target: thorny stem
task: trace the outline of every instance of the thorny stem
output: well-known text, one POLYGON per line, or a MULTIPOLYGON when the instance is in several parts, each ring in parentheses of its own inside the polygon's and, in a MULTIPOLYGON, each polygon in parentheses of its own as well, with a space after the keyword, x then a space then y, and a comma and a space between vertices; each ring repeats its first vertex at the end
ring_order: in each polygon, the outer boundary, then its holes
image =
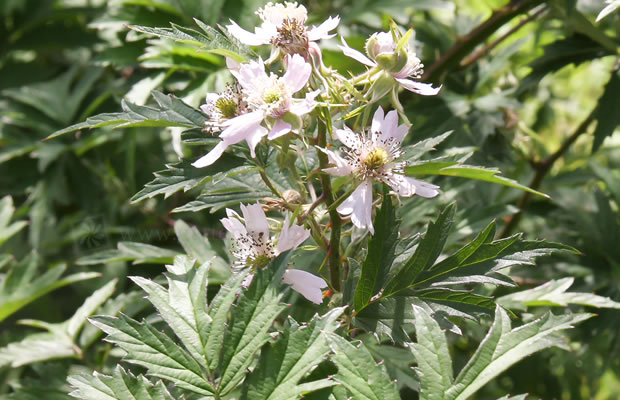
MULTIPOLYGON (((556 151, 543 160, 532 163, 535 170, 535 174, 528 186, 536 191, 540 187, 545 176, 551 169, 554 164, 570 147, 582 134, 586 133, 589 126, 593 121, 598 107, 594 107, 590 114, 581 123, 576 129, 572 135, 568 137, 556 151)), ((511 216, 498 237, 502 238, 509 236, 513 230, 518 224, 525 208, 531 196, 531 192, 524 192, 515 206, 520 210, 511 216)))
POLYGON ((438 83, 442 80, 446 72, 457 67, 466 56, 477 46, 482 43, 502 26, 516 16, 523 13, 537 5, 543 2, 543 0, 511 0, 508 4, 493 11, 492 15, 486 20, 464 36, 458 38, 453 46, 428 68, 420 80, 438 83))
MULTIPOLYGON (((330 209, 329 214, 330 218, 331 232, 328 250, 328 265, 330 282, 332 287, 335 291, 340 291, 340 249, 341 219, 336 209, 330 209)), ((326 203, 328 210, 334 201, 334 196, 331 185, 331 180, 327 174, 323 173, 320 176, 323 194, 325 198, 326 203)), ((327 140, 326 141, 327 127, 323 121, 319 118, 318 127, 318 131, 317 144, 319 147, 326 148, 327 140)), ((317 149, 318 158, 321 170, 328 167, 328 158, 326 154, 317 149)))

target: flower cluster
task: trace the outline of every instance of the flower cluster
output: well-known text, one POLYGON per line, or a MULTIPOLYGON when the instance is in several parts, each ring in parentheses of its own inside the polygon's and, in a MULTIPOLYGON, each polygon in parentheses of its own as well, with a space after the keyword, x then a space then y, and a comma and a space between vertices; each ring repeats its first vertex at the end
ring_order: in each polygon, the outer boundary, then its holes
MULTIPOLYGON (((325 250, 325 260, 338 250, 339 242, 328 242, 323 234, 330 228, 349 219, 354 227, 374 235, 373 218, 374 204, 387 199, 373 195, 373 184, 386 184, 392 189, 391 195, 405 197, 416 195, 427 198, 436 197, 440 191, 438 186, 406 176, 403 141, 410 127, 398 99, 398 89, 403 88, 422 95, 436 95, 440 89, 418 81, 422 74, 423 65, 408 42, 411 31, 402 36, 397 29, 373 34, 366 43, 366 55, 349 47, 343 38, 341 48, 344 53, 370 68, 364 73, 349 80, 323 66, 318 40, 332 38, 340 17, 330 17, 318 26, 307 27, 308 16, 305 7, 296 3, 286 2, 282 4, 269 3, 257 12, 262 22, 253 32, 247 31, 231 20, 227 28, 230 34, 248 46, 271 45, 271 54, 267 62, 260 58, 241 63, 227 57, 227 66, 234 80, 223 93, 208 93, 202 109, 209 118, 205 123, 205 132, 218 135, 220 142, 192 165, 199 168, 213 165, 228 148, 245 140, 249 149, 249 161, 262 171, 261 178, 278 198, 265 198, 262 203, 240 204, 241 214, 226 208, 227 217, 220 221, 233 238, 234 272, 248 270, 248 281, 258 269, 268 268, 272 260, 283 252, 295 249, 311 237, 319 248, 325 250), (301 188, 293 200, 278 191, 270 181, 264 166, 252 160, 256 155, 256 148, 265 136, 272 143, 268 146, 280 154, 276 159, 282 169, 295 170, 295 161, 288 149, 292 144, 297 151, 317 149, 317 173, 302 177, 293 172, 301 188), (361 85, 365 101, 358 109, 370 107, 389 93, 395 110, 385 112, 382 106, 377 107, 369 127, 365 128, 366 118, 358 119, 354 130, 340 122, 349 105, 337 100, 360 98, 355 87, 361 85), (274 205, 285 212, 284 221, 271 227, 264 211, 274 205), (332 184, 326 184, 330 176, 341 177, 336 190, 345 192, 336 202, 332 184), (289 133, 288 140, 278 140, 289 133), (399 117, 407 122, 399 125, 399 117), (336 140, 341 144, 337 151, 336 140)), ((299 269, 286 269, 281 280, 312 302, 320 305, 327 283, 323 278, 299 269)), ((332 281, 330 287, 338 287, 340 283, 332 281)))

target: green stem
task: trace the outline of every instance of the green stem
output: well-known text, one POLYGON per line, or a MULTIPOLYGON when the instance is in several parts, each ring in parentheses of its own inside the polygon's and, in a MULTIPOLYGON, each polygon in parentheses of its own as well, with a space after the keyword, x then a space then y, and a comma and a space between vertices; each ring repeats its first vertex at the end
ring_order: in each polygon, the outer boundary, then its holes
POLYGON ((269 179, 263 167, 260 167, 259 172, 261 177, 264 182, 273 193, 281 199, 283 199, 282 195, 269 179))
MULTIPOLYGON (((535 174, 528 186, 535 190, 539 189, 544 178, 551 169, 556 161, 562 157, 582 134, 586 133, 589 126, 594 121, 594 117, 598 107, 597 105, 586 118, 579 125, 571 136, 568 137, 556 151, 543 160, 534 163, 535 174)), ((512 215, 499 235, 500 238, 508 237, 517 226, 531 196, 531 192, 525 192, 518 201, 516 205, 519 211, 512 215)))
POLYGON ((458 68, 463 59, 468 55, 480 44, 484 42, 503 25, 515 17, 527 11, 537 5, 543 3, 543 0, 512 0, 508 4, 493 11, 490 17, 467 34, 457 39, 453 46, 427 69, 421 80, 437 83, 443 80, 443 76, 450 70, 458 68))
MULTIPOLYGON (((341 220, 336 209, 329 210, 331 230, 328 252, 328 261, 329 277, 332 288, 336 291, 340 291, 340 252, 341 220)), ((326 204, 329 209, 335 199, 332 189, 330 177, 325 173, 321 173, 320 177, 323 193, 325 197, 326 204)), ((327 127, 323 120, 319 119, 318 126, 318 131, 317 144, 319 147, 326 148, 327 140, 327 127)), ((328 167, 328 158, 326 154, 317 149, 318 158, 321 170, 328 167)))

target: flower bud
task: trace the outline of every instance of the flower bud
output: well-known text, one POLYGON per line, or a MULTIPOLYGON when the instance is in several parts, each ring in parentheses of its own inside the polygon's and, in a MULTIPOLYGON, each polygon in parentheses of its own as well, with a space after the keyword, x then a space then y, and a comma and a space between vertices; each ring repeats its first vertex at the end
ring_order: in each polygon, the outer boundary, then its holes
POLYGON ((397 54, 393 52, 391 53, 381 53, 376 56, 375 60, 380 67, 386 71, 392 73, 396 73, 400 71, 407 65, 408 57, 406 52, 402 51, 397 54))
POLYGON ((366 51, 368 55, 371 59, 376 59, 377 55, 384 53, 391 53, 395 50, 396 45, 390 33, 388 32, 381 32, 372 34, 366 43, 366 51))

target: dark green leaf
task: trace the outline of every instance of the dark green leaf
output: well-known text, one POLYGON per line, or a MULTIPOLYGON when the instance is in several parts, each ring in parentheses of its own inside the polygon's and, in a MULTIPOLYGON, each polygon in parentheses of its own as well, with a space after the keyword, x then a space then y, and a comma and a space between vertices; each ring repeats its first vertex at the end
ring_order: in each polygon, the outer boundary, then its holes
POLYGON ((427 270, 435 261, 441 253, 454 222, 454 217, 456 208, 455 203, 452 203, 442 210, 436 221, 430 223, 424 236, 421 240, 414 254, 406 262, 402 268, 387 284, 383 296, 389 296, 412 285, 416 280, 417 276, 423 271, 427 270))
POLYGON ((368 241, 368 252, 361 266, 361 273, 355 289, 354 300, 354 309, 358 312, 362 310, 371 300, 372 296, 376 295, 383 286, 385 279, 394 259, 394 255, 398 237, 399 227, 399 222, 396 218, 396 210, 392 203, 387 185, 384 185, 382 206, 375 218, 374 226, 375 228, 375 233, 368 241))

